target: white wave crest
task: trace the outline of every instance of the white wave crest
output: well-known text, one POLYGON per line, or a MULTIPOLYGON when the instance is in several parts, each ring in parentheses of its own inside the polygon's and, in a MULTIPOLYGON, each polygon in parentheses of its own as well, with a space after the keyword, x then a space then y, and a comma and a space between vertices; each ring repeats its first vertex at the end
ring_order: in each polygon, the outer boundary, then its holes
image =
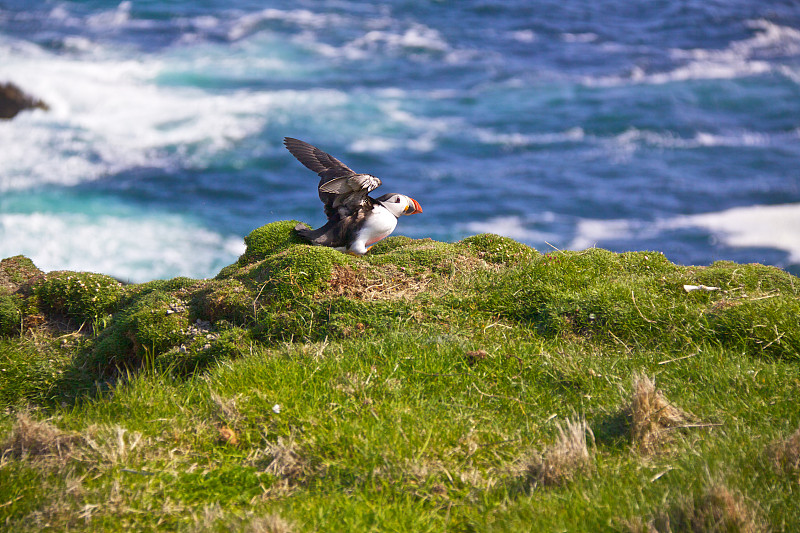
POLYGON ((498 144, 506 146, 519 147, 554 144, 572 142, 579 142, 585 140, 585 133, 583 129, 579 127, 574 127, 561 132, 529 134, 519 133, 499 133, 485 128, 475 129, 475 134, 480 141, 486 144, 498 144))
POLYGON ((526 43, 530 43, 534 42, 537 38, 536 33, 531 30, 527 29, 525 30, 520 30, 514 31, 509 33, 509 36, 513 39, 519 42, 526 43))
POLYGON ((118 5, 115 9, 107 11, 102 11, 92 15, 86 19, 87 25, 106 30, 111 27, 121 27, 127 24, 131 19, 131 14, 132 2, 125 0, 118 5))
POLYGON ((659 132, 639 129, 630 127, 620 134, 607 138, 589 136, 588 141, 601 147, 610 153, 612 158, 617 161, 626 161, 638 150, 644 147, 649 147, 667 149, 681 149, 688 150, 709 147, 760 147, 769 146, 784 139, 788 141, 792 134, 780 134, 772 135, 744 130, 715 133, 705 132, 697 132, 690 138, 682 137, 672 132, 659 132))
POLYGON ((736 248, 751 247, 779 249, 788 252, 788 263, 800 263, 800 217, 800 204, 781 204, 779 205, 760 205, 734 208, 714 213, 681 216, 649 222, 638 220, 596 220, 586 219, 579 221, 576 230, 576 236, 569 245, 570 249, 581 250, 609 240, 651 239, 666 231, 689 228, 702 228, 711 232, 719 242, 727 246, 736 248))
POLYGON ((563 41, 573 43, 588 43, 595 42, 599 36, 594 33, 588 32, 586 33, 564 33, 561 37, 563 41))
POLYGON ((646 72, 639 67, 633 68, 629 74, 622 76, 587 77, 582 80, 586 86, 610 87, 634 84, 651 84, 656 85, 693 80, 716 79, 731 79, 764 74, 773 72, 784 73, 781 66, 775 66, 765 59, 783 56, 795 56, 800 54, 800 30, 763 20, 756 20, 747 22, 747 26, 757 31, 752 37, 731 43, 725 49, 675 49, 670 51, 671 58, 686 62, 671 70, 664 72, 646 72))
POLYGON ((228 32, 228 39, 235 41, 255 33, 266 22, 279 22, 293 24, 305 29, 313 29, 317 30, 346 23, 348 18, 332 13, 319 13, 304 9, 288 10, 283 10, 272 8, 268 8, 261 11, 242 15, 235 21, 228 32))
POLYGON ((198 278, 213 276, 224 266, 233 262, 244 250, 242 239, 234 236, 224 236, 193 224, 176 216, 153 216, 119 217, 108 215, 94 217, 84 214, 35 213, 31 214, 0 214, 0 258, 20 254, 28 256, 42 270, 67 270, 100 272, 125 280, 139 282, 183 276, 198 278))
POLYGON ((369 59, 378 54, 406 54, 415 55, 435 53, 445 54, 448 61, 457 62, 465 58, 466 52, 453 50, 437 30, 415 22, 410 27, 403 29, 377 29, 368 31, 363 35, 340 46, 334 46, 319 41, 315 35, 305 35, 309 45, 322 55, 331 58, 342 58, 353 61, 369 59))

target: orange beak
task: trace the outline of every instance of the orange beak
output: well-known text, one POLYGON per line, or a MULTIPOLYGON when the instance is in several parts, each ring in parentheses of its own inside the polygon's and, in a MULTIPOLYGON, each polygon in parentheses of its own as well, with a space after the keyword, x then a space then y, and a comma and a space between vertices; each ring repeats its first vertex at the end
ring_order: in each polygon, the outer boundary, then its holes
POLYGON ((417 201, 412 198, 409 197, 409 198, 413 204, 413 210, 410 209, 410 205, 407 209, 406 207, 406 212, 405 214, 409 215, 416 214, 424 212, 423 211, 420 205, 417 201))

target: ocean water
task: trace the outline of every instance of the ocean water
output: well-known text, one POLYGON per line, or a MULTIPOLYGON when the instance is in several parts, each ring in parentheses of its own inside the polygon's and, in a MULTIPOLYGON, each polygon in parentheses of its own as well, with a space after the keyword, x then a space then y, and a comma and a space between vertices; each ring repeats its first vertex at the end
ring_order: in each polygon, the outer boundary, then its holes
POLYGON ((11 81, 50 104, 51 112, 33 111, 0 123, 0 258, 25 253, 41 268, 97 271, 134 281, 179 276, 210 277, 243 252, 242 237, 256 227, 275 220, 298 219, 317 226, 325 222, 315 189, 317 179, 281 146, 284 135, 303 139, 333 154, 355 170, 379 175, 385 184, 375 193, 402 192, 420 201, 425 213, 400 220, 396 234, 453 241, 478 232, 501 233, 544 251, 598 246, 616 250, 660 250, 678 264, 707 264, 719 259, 774 264, 800 274, 800 4, 793 1, 696 0, 639 2, 527 0, 436 2, 336 0, 72 1, 0 0, 0 81, 11 81))

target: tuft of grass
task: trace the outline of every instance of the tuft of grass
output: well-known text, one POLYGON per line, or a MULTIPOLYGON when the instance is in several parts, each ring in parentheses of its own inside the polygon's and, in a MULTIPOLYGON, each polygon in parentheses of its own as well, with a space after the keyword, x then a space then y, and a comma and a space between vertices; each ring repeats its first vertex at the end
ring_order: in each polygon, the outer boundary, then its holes
POLYGON ((74 447, 84 441, 80 435, 62 430, 45 420, 38 420, 32 417, 29 412, 21 411, 16 414, 16 419, 7 439, 0 447, 0 457, 9 455, 18 459, 27 457, 48 458, 64 459, 74 447))
POLYGON ((659 513, 645 524, 639 519, 627 525, 630 531, 640 533, 758 533, 768 531, 766 525, 755 510, 750 507, 741 495, 720 484, 715 484, 697 496, 681 498, 667 509, 659 513))
POLYGON ((230 517, 218 503, 205 506, 201 513, 193 512, 193 523, 190 530, 198 533, 217 530, 228 531, 235 531, 245 533, 291 533, 297 530, 292 522, 285 519, 278 513, 271 513, 263 515, 255 515, 251 512, 242 517, 230 517))
POLYGON ((313 475, 315 468, 311 462, 304 455, 304 453, 294 437, 278 437, 277 442, 268 442, 263 451, 264 456, 266 460, 266 465, 264 471, 286 481, 291 484, 301 483, 307 476, 313 475))
POLYGON ((767 456, 771 464, 777 471, 787 473, 800 473, 800 428, 791 435, 783 439, 780 439, 770 444, 767 449, 767 456))
POLYGON ((295 529, 292 523, 284 519, 278 514, 270 514, 265 516, 255 518, 248 522, 242 530, 245 533, 292 533, 295 529))
POLYGON ((632 380, 633 395, 629 409, 631 421, 630 428, 632 441, 637 449, 644 453, 650 453, 656 450, 661 442, 666 438, 669 429, 681 426, 694 419, 692 415, 672 405, 666 398, 661 390, 656 389, 654 380, 643 374, 635 373, 632 380))
POLYGON ((574 419, 567 419, 564 425, 557 424, 558 435, 555 443, 533 458, 524 465, 524 470, 528 483, 532 486, 561 486, 572 481, 576 476, 590 474, 592 470, 592 461, 586 438, 587 433, 593 435, 584 418, 574 419))
POLYGON ((20 338, 0 340, 0 407, 19 406, 50 406, 54 400, 59 397, 59 382, 70 365, 72 357, 69 340, 63 338, 64 344, 37 340, 34 336, 27 336, 20 338))

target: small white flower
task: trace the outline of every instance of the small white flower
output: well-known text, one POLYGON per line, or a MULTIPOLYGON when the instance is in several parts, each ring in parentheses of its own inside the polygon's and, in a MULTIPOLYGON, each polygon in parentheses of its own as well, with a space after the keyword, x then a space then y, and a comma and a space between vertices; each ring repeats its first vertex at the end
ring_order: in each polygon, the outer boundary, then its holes
POLYGON ((274 406, 273 404, 272 410, 274 413, 279 414, 281 411, 281 407, 279 404, 275 404, 274 406))

